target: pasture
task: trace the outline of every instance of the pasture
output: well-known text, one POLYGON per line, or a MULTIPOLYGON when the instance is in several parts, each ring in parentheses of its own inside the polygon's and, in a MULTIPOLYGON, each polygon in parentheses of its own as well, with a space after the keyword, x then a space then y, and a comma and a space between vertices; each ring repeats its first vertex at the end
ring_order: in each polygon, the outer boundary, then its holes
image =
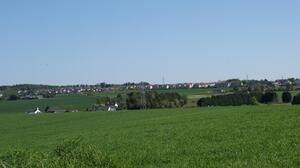
POLYGON ((29 151, 39 151, 46 152, 51 150, 64 139, 82 137, 85 143, 95 145, 97 150, 105 153, 114 160, 117 165, 133 168, 172 167, 184 168, 201 167, 297 167, 300 163, 300 107, 288 105, 261 105, 257 106, 226 107, 206 108, 192 108, 125 111, 110 113, 106 112, 51 114, 45 114, 32 116, 21 113, 0 113, 0 119, 1 127, 0 131, 1 137, 0 146, 1 152, 11 149, 25 149, 29 151))

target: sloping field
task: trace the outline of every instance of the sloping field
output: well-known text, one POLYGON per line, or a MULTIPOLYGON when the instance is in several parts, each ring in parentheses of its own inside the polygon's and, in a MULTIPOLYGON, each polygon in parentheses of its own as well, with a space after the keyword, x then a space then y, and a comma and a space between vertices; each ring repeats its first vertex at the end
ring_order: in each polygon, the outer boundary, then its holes
POLYGON ((96 145, 99 150, 106 153, 120 164, 129 167, 189 167, 296 167, 300 165, 300 107, 296 106, 280 105, 262 106, 213 108, 168 109, 164 110, 130 111, 126 111, 111 113, 82 113, 48 114, 33 116, 17 113, 0 113, 0 133, 1 137, 0 146, 1 152, 14 148, 25 149, 39 151, 50 151, 63 139, 81 136, 86 143, 96 145))

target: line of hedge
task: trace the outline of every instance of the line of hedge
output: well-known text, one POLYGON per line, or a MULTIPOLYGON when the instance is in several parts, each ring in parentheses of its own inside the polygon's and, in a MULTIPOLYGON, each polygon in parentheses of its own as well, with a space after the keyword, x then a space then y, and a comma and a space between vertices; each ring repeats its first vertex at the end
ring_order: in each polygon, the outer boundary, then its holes
MULTIPOLYGON (((255 93, 256 92, 250 93, 238 93, 225 95, 221 95, 203 98, 199 99, 197 103, 197 105, 201 107, 220 106, 230 106, 251 105, 256 105, 257 103, 261 103, 265 104, 274 103, 278 102, 278 96, 276 92, 268 91, 270 92, 263 93, 259 92, 255 93)), ((293 97, 290 92, 284 92, 282 95, 282 102, 285 103, 291 103, 294 105, 300 105, 300 94, 297 95, 293 97)))
POLYGON ((249 105, 253 105, 257 104, 255 97, 254 97, 249 94, 230 94, 226 95, 221 95, 204 98, 199 99, 198 103, 197 101, 198 106, 202 107, 219 106, 232 106, 249 105))

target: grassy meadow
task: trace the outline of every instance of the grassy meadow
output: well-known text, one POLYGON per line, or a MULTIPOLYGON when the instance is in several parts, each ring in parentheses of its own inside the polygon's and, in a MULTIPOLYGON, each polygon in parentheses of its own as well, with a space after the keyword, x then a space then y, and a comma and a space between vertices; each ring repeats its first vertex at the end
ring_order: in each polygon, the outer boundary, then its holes
POLYGON ((125 111, 111 113, 106 112, 51 114, 45 114, 33 116, 20 113, 0 113, 0 119, 1 127, 0 132, 1 136, 0 147, 1 151, 6 151, 10 149, 24 149, 28 151, 40 151, 45 152, 50 151, 64 139, 81 137, 85 143, 95 145, 96 149, 108 155, 119 167, 139 167, 143 168, 162 167, 176 167, 180 168, 203 167, 296 167, 300 165, 300 107, 288 105, 261 105, 257 106, 226 107, 206 108, 191 108, 125 111))

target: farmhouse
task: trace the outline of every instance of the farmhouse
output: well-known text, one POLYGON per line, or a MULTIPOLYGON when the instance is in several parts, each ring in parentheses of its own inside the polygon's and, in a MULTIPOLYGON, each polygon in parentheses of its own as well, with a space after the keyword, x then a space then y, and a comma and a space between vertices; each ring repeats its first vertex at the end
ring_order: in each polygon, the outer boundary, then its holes
POLYGON ((112 111, 116 111, 118 107, 118 105, 116 102, 114 105, 110 105, 106 106, 107 110, 107 111, 112 112, 112 111))
POLYGON ((39 114, 43 113, 39 110, 38 106, 36 110, 32 110, 28 111, 28 114, 35 115, 35 114, 39 114))

